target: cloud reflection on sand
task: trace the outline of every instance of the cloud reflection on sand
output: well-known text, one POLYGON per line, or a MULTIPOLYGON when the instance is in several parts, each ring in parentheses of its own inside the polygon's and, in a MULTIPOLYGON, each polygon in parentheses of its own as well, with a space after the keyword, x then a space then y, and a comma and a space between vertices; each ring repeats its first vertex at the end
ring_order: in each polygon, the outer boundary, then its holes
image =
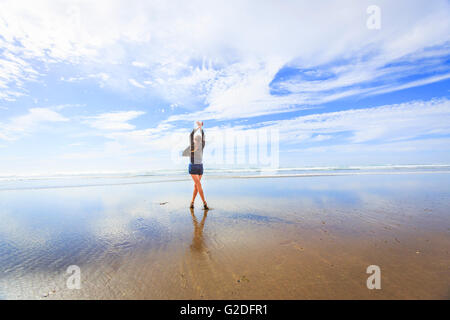
POLYGON ((393 176, 371 176, 252 179, 204 180, 206 194, 213 209, 206 213, 197 208, 191 213, 188 208, 192 184, 188 181, 154 184, 38 190, 20 190, 3 192, 0 215, 0 296, 8 298, 295 298, 315 297, 335 298, 370 297, 351 276, 359 267, 374 259, 382 262, 395 285, 402 285, 403 289, 388 288, 382 297, 411 297, 411 284, 417 297, 441 297, 444 284, 438 279, 450 257, 442 250, 448 246, 449 208, 448 175, 399 175, 393 176), (65 286, 65 269, 72 264, 80 265, 83 278, 83 290, 69 291, 65 286), (409 284, 408 279, 420 271, 421 277, 409 284), (54 289, 56 293, 44 297, 46 291, 54 289), (327 281, 315 283, 319 276, 327 281), (332 284, 333 294, 326 288, 332 284), (337 273, 333 270, 337 265, 340 269, 337 273), (427 265, 426 261, 433 261, 433 265, 427 265), (415 283, 427 283, 420 287, 415 283), (424 259, 416 253, 420 251, 424 259))

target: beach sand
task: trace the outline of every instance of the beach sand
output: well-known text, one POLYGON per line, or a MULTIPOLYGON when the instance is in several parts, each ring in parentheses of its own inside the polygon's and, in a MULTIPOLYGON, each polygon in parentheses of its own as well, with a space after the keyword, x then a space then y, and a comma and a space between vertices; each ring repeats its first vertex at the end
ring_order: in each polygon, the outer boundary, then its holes
POLYGON ((191 181, 180 181, 71 188, 55 188, 31 190, 5 190, 0 192, 0 299, 450 299, 450 174, 439 174, 419 174, 301 177, 245 179, 209 179, 206 175, 203 182, 208 202, 212 209, 205 214, 198 198, 193 212, 188 208, 193 186, 191 181), (381 270, 381 290, 369 290, 366 285, 368 265, 378 265, 381 270), (67 289, 66 282, 69 276, 66 272, 69 265, 78 265, 81 271, 81 289, 67 289))

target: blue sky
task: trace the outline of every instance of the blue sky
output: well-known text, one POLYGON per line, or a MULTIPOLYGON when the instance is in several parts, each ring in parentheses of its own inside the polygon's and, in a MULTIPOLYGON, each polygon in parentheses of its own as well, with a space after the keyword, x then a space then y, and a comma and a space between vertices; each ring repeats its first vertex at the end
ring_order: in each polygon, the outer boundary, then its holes
POLYGON ((15 174, 104 171, 135 171, 184 166, 170 158, 173 147, 187 144, 183 139, 195 120, 204 120, 207 133, 227 129, 241 132, 261 128, 280 132, 280 166, 308 166, 392 164, 450 164, 450 6, 448 1, 319 1, 158 1, 40 1, 38 5, 31 2, 5 0, 0 3, 0 165, 0 174, 15 174), (367 7, 374 4, 381 9, 381 29, 367 29, 367 7))

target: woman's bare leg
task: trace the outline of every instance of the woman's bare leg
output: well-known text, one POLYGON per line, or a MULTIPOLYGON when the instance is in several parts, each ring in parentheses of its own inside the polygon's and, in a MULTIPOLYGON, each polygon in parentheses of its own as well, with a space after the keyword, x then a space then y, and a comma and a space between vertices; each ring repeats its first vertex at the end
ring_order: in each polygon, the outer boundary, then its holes
POLYGON ((194 202, 195 198, 196 195, 198 191, 202 200, 205 205, 206 203, 201 183, 201 179, 202 175, 198 175, 192 174, 191 176, 194 181, 195 186, 194 190, 193 199, 194 202))
MULTIPOLYGON (((197 195, 198 191, 197 186, 194 181, 194 188, 193 195, 192 199, 191 204, 193 204, 197 195)), ((203 175, 199 175, 201 181, 202 176, 203 175)))
POLYGON ((198 191, 196 185, 194 184, 193 196, 192 197, 191 204, 193 204, 197 195, 198 191))

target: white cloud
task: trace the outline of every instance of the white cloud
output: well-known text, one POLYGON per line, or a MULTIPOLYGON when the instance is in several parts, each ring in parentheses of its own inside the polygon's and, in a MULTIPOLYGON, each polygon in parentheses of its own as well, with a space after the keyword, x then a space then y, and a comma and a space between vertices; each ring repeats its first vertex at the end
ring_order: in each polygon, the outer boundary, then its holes
POLYGON ((392 153, 390 152, 398 153, 409 152, 426 151, 430 152, 438 150, 447 151, 450 149, 450 138, 430 138, 428 139, 422 139, 391 142, 382 142, 374 145, 354 144, 337 144, 326 146, 318 146, 293 149, 289 152, 297 151, 306 153, 310 152, 315 154, 320 153, 358 153, 362 154, 373 153, 392 153))
POLYGON ((313 141, 318 142, 327 140, 332 139, 332 135, 326 135, 321 134, 317 135, 310 139, 313 141))
POLYGON ((328 141, 333 138, 344 139, 346 144, 377 143, 385 143, 390 141, 407 140, 430 135, 445 135, 450 134, 450 101, 446 99, 437 99, 429 101, 420 101, 362 109, 355 109, 343 111, 302 116, 287 120, 272 121, 264 123, 267 128, 280 130, 280 138, 283 142, 294 143, 317 142, 318 137, 326 137, 328 141))
POLYGON ((135 128, 135 126, 127 122, 132 120, 146 113, 145 112, 139 111, 124 111, 122 112, 118 112, 104 113, 99 115, 86 118, 83 122, 89 125, 94 128, 102 130, 108 130, 112 131, 117 130, 131 130, 135 128))
POLYGON ((72 143, 68 145, 71 147, 78 147, 84 145, 84 143, 82 142, 75 142, 77 143, 72 143))
POLYGON ((428 84, 448 79, 450 78, 450 73, 449 73, 441 75, 428 77, 426 78, 414 81, 401 85, 393 86, 385 85, 384 87, 380 88, 377 87, 372 90, 369 92, 371 95, 376 94, 386 93, 405 89, 428 84))
MULTIPOLYGON (((23 91, 10 89, 11 82, 22 83, 33 74, 30 61, 43 61, 47 64, 68 62, 79 66, 80 75, 67 78, 72 81, 90 78, 91 74, 105 73, 109 77, 97 77, 99 83, 121 90, 151 86, 151 94, 159 95, 170 104, 176 104, 198 114, 204 118, 225 119, 254 116, 292 110, 302 104, 318 104, 354 94, 373 94, 406 86, 420 85, 424 82, 397 83, 389 88, 375 86, 374 90, 348 87, 382 77, 389 78, 407 71, 412 74, 417 71, 414 66, 381 68, 390 62, 403 61, 418 62, 417 54, 427 55, 423 48, 445 45, 450 39, 450 13, 448 1, 425 3, 418 1, 377 1, 382 11, 382 29, 375 32, 366 28, 366 8, 370 3, 362 1, 329 2, 229 1, 175 1, 171 2, 77 1, 56 4, 52 1, 40 1, 38 5, 11 0, 0 3, 0 33, 3 37, 0 46, 19 60, 5 68, 3 84, 11 90, 1 92, 0 99, 13 99, 23 91), (276 73, 285 65, 306 68, 329 65, 336 77, 327 81, 306 83, 299 81, 289 81, 278 84, 292 90, 292 94, 284 96, 272 96, 269 85, 276 73), (340 67, 332 66, 335 61, 348 61, 340 67)), ((448 50, 435 49, 432 56, 448 56, 448 50)), ((428 78, 428 82, 443 80, 438 76, 428 78)), ((170 120, 186 119, 187 115, 181 115, 170 120)), ((434 68, 440 63, 436 62, 430 67, 434 68)))
MULTIPOLYGON (((374 152, 378 149, 381 154, 396 148, 398 152, 406 152, 424 149, 427 141, 433 141, 434 146, 444 146, 450 133, 450 101, 446 99, 437 99, 428 101, 419 101, 362 109, 354 109, 336 112, 328 112, 297 117, 292 119, 264 122, 253 125, 243 125, 226 128, 220 127, 206 127, 207 139, 211 143, 216 137, 221 137, 224 133, 238 135, 259 128, 279 131, 280 143, 291 151, 310 152, 309 157, 313 157, 314 154, 338 151, 362 155, 366 152, 374 152)), ((122 147, 121 152, 128 154, 147 152, 162 151, 162 154, 182 150, 188 143, 188 130, 174 129, 173 125, 166 123, 156 128, 105 133, 104 136, 122 147)))
POLYGON ((133 61, 132 64, 133 66, 141 68, 144 68, 148 67, 148 64, 144 63, 145 62, 133 61))
POLYGON ((42 125, 46 123, 59 122, 65 122, 70 120, 60 114, 52 110, 45 108, 33 108, 29 109, 28 113, 24 115, 11 118, 8 122, 0 123, 0 139, 11 141, 17 140, 20 136, 28 134, 38 129, 42 125))
POLYGON ((90 79, 95 79, 99 81, 100 85, 100 86, 104 86, 105 82, 110 79, 110 76, 107 74, 103 72, 98 72, 100 73, 92 74, 88 74, 84 76, 74 76, 66 78, 67 77, 61 77, 60 79, 61 81, 72 82, 78 82, 90 79))
POLYGON ((128 81, 134 86, 140 88, 144 88, 146 87, 134 79, 129 79, 128 81))
POLYGON ((4 42, 0 37, 0 48, 4 50, 0 57, 0 100, 13 101, 24 94, 22 88, 25 81, 35 81, 39 73, 26 61, 10 52, 4 44, 4 42))
MULTIPOLYGON (((450 4, 444 0, 428 2, 402 0, 377 2, 382 11, 382 28, 377 31, 366 29, 366 8, 371 3, 363 1, 290 1, 286 2, 274 1, 127 1, 108 0, 59 2, 44 0, 38 2, 5 0, 0 2, 0 100, 12 101, 28 94, 27 82, 36 81, 45 86, 53 84, 46 81, 54 76, 69 87, 78 81, 90 85, 82 101, 86 106, 76 118, 91 129, 73 120, 72 127, 66 129, 71 138, 83 139, 86 143, 74 157, 84 157, 110 155, 129 155, 171 148, 171 134, 178 131, 175 121, 182 120, 190 124, 195 119, 230 120, 312 108, 322 113, 321 104, 352 95, 374 95, 449 79, 450 70, 445 62, 450 54, 450 4), (157 117, 149 126, 138 126, 131 121, 142 115, 144 111, 127 111, 117 112, 92 110, 90 100, 96 94, 93 82, 107 88, 99 93, 116 97, 117 92, 135 95, 149 95, 158 102, 149 105, 169 116, 164 122, 157 117), (305 71, 306 77, 299 72, 274 82, 274 77, 285 67, 305 71), (108 139, 107 145, 87 140, 92 136, 101 136, 108 139), (287 92, 282 95, 273 95, 276 89, 287 92)), ((279 129, 284 143, 302 142, 308 149, 320 144, 356 146, 364 144, 398 143, 428 135, 435 136, 448 134, 448 100, 436 100, 366 109, 317 114, 255 125, 279 129)), ((1 121, 0 139, 13 140, 47 123, 69 120, 54 111, 78 112, 64 108, 79 103, 78 99, 52 108, 30 109, 29 115, 1 121)), ((252 126, 235 126, 236 130, 252 129, 252 126)), ((141 158, 138 162, 143 166, 147 163, 141 158)))

